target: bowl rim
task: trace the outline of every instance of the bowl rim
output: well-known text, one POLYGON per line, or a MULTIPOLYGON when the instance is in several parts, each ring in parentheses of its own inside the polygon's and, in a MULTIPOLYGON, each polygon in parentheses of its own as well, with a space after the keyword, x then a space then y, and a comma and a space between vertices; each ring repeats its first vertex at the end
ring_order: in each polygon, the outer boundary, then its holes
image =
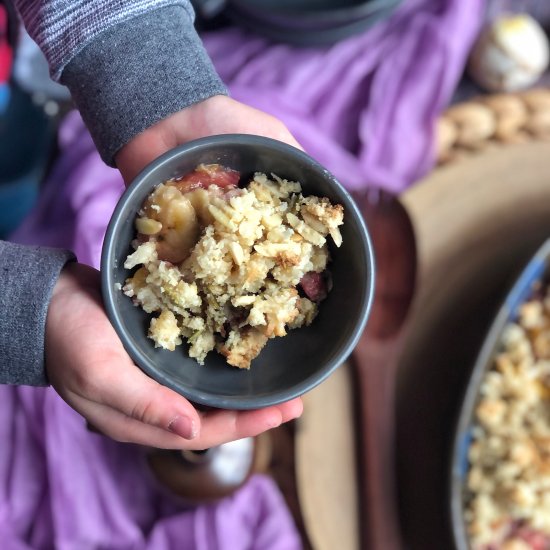
POLYGON ((300 22, 292 21, 297 17, 307 18, 307 23, 325 23, 333 27, 340 24, 347 25, 351 22, 376 16, 380 12, 396 9, 403 0, 366 0, 345 6, 335 4, 330 6, 314 9, 303 6, 295 7, 274 5, 266 9, 265 5, 258 5, 252 0, 232 0, 229 6, 230 13, 234 10, 257 19, 257 21, 280 27, 282 31, 290 29, 287 25, 294 23, 299 26, 300 22))
POLYGON ((303 16, 292 10, 279 10, 275 12, 270 12, 268 17, 251 6, 231 3, 227 11, 229 17, 246 28, 258 33, 258 28, 262 29, 260 34, 266 38, 299 47, 309 47, 330 45, 360 33, 379 22, 389 18, 399 7, 403 0, 388 0, 384 2, 378 0, 374 0, 366 14, 363 5, 330 10, 304 12, 303 16), (350 13, 351 8, 355 11, 355 15, 350 13))
POLYGON ((458 417, 455 423, 448 477, 449 503, 452 534, 457 550, 470 550, 471 546, 467 533, 464 512, 465 477, 469 469, 467 454, 471 441, 471 430, 477 423, 475 416, 475 409, 480 397, 479 387, 484 377, 491 368, 495 354, 500 344, 502 333, 507 324, 516 317, 518 308, 525 300, 531 291, 533 283, 541 279, 550 269, 550 239, 547 239, 537 250, 515 278, 489 328, 473 366, 458 413, 458 417))
POLYGON ((121 195, 109 220, 102 247, 100 267, 101 285, 104 307, 111 322, 126 351, 136 365, 149 376, 161 384, 168 387, 196 404, 225 409, 248 410, 283 403, 308 392, 323 381, 348 358, 359 341, 371 311, 374 294, 375 276, 375 258, 371 239, 364 219, 351 195, 331 173, 312 157, 303 151, 286 143, 267 137, 250 134, 225 134, 200 138, 178 146, 160 156, 145 167, 134 179, 121 195), (207 150, 218 145, 245 146, 254 146, 262 144, 285 154, 296 156, 330 181, 339 191, 346 212, 351 212, 357 223, 361 240, 357 245, 362 248, 367 259, 366 272, 366 282, 360 309, 361 312, 353 329, 338 353, 320 369, 291 388, 271 392, 252 397, 230 396, 221 396, 204 391, 190 391, 173 381, 158 370, 151 368, 138 348, 133 346, 123 327, 122 317, 115 306, 117 291, 110 267, 114 254, 117 223, 127 203, 140 191, 143 184, 155 172, 184 154, 203 149, 207 150))

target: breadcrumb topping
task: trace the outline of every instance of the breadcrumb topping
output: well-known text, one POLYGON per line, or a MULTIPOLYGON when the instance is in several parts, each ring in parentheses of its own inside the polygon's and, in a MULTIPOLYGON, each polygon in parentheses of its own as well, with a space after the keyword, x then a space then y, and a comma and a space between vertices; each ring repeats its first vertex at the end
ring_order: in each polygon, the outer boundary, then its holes
POLYGON ((550 294, 547 288, 543 294, 539 289, 538 295, 521 304, 517 321, 508 324, 501 338, 500 349, 494 359, 492 368, 487 372, 481 386, 481 397, 476 410, 477 423, 473 432, 473 441, 469 450, 470 467, 467 482, 468 493, 465 516, 472 547, 476 550, 550 548, 550 345, 550 294))
MULTIPOLYGON (((270 338, 285 336, 287 331, 311 324, 318 312, 318 302, 325 295, 315 287, 323 286, 330 258, 327 242, 329 236, 338 247, 342 242, 340 227, 343 223, 344 211, 341 205, 333 205, 327 198, 302 195, 301 184, 257 172, 245 188, 209 186, 182 192, 174 179, 157 186, 146 201, 136 221, 138 237, 133 243, 135 250, 125 261, 125 269, 139 268, 126 281, 122 291, 148 313, 159 314, 150 321, 149 336, 157 346, 173 350, 185 340, 189 345, 189 355, 202 364, 209 352, 215 349, 233 366, 247 369, 270 338), (309 276, 307 289, 299 286, 305 275, 309 276)), ((199 168, 206 174, 212 164, 199 168)))

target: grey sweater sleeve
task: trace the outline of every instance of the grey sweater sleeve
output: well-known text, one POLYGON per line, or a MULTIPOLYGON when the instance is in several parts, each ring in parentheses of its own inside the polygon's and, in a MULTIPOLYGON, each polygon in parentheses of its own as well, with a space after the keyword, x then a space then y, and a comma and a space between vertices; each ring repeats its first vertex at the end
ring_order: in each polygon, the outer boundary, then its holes
POLYGON ((0 383, 7 384, 42 386, 48 384, 44 363, 45 329, 46 319, 50 297, 61 270, 66 263, 74 259, 74 255, 68 251, 38 247, 31 247, 0 241, 0 383))
POLYGON ((69 61, 100 34, 109 28, 132 18, 162 7, 177 5, 186 10, 190 20, 194 19, 194 12, 190 0, 28 0, 12 0, 23 20, 27 31, 40 47, 48 62, 52 78, 58 81, 64 68, 69 61))
POLYGON ((190 0, 55 0, 14 0, 28 32, 41 48, 48 61, 52 78, 67 86, 103 160, 110 166, 114 166, 114 157, 118 150, 135 136, 153 124, 186 107, 215 95, 227 95, 227 90, 217 74, 193 26, 194 12, 190 0))
POLYGON ((51 76, 68 87, 102 158, 109 165, 114 167, 114 156, 118 150, 140 132, 170 115, 188 106, 215 95, 227 95, 227 90, 217 74, 193 26, 194 13, 190 0, 15 0, 15 4, 31 37, 37 42, 48 60, 51 76))
POLYGON ((150 11, 105 30, 69 62, 62 73, 61 82, 67 85, 104 161, 112 167, 115 153, 134 136, 168 116, 190 105, 215 95, 227 93, 203 47, 187 11, 180 6, 171 6, 150 11))

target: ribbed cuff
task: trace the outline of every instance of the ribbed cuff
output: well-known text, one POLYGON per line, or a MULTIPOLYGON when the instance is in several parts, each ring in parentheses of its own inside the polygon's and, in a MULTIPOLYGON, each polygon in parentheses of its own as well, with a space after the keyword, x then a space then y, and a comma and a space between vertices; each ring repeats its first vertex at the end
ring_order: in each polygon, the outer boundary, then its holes
POLYGON ((5 384, 40 386, 48 385, 45 369, 45 327, 48 308, 52 292, 61 271, 65 264, 74 259, 74 254, 65 250, 24 246, 0 241, 0 383, 5 384))
POLYGON ((71 60, 64 70, 60 81, 68 87, 102 158, 109 165, 114 167, 114 157, 121 147, 144 130, 175 112, 215 95, 227 94, 227 90, 217 74, 197 34, 187 11, 180 6, 172 6, 151 11, 144 15, 137 16, 102 33, 71 60))

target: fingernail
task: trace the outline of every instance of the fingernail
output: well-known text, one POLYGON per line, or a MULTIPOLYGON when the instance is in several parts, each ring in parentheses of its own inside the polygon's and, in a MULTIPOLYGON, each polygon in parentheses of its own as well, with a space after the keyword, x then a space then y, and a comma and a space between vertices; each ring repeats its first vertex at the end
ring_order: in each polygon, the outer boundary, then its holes
POLYGON ((168 428, 169 431, 176 434, 181 437, 189 440, 193 439, 197 436, 198 432, 197 426, 194 420, 186 416, 177 416, 169 423, 168 428))
POLYGON ((268 421, 267 424, 270 429, 278 427, 282 424, 282 419, 281 415, 277 416, 273 415, 268 421))

